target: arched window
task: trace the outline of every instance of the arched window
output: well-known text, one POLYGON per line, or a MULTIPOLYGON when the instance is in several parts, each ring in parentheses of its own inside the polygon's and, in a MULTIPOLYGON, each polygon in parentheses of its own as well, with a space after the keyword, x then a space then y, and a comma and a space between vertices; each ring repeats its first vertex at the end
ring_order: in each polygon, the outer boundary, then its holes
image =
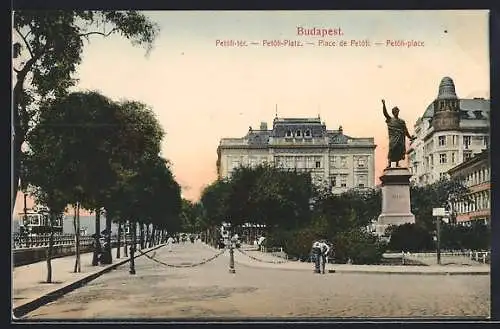
POLYGON ((305 135, 307 137, 311 137, 311 132, 308 128, 308 130, 306 130, 305 135))
POLYGON ((301 137, 301 130, 297 130, 296 135, 297 137, 301 137))
POLYGON ((286 135, 287 137, 291 137, 292 135, 292 134, 291 130, 287 130, 286 135))

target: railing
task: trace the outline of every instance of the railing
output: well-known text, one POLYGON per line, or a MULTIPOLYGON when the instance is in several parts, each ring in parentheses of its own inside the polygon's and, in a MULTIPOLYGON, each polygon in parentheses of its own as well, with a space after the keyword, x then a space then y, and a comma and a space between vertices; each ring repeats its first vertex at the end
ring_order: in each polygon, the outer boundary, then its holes
MULTIPOLYGON (((48 247, 49 244, 50 234, 45 234, 30 236, 28 235, 22 236, 18 233, 14 233, 12 237, 12 250, 30 248, 48 247)), ((75 245, 75 234, 54 234, 54 246, 67 245, 75 245)), ((80 246, 89 246, 93 244, 95 239, 92 235, 80 235, 80 246)), ((122 237, 121 240, 122 242, 126 240, 128 244, 132 240, 130 234, 126 238, 122 237)), ((111 243, 113 244, 117 242, 117 236, 114 234, 111 238, 111 243)), ((137 241, 139 241, 139 234, 137 237, 137 241)))
POLYGON ((288 259, 288 255, 284 252, 283 248, 281 247, 268 248, 264 246, 261 246, 260 251, 264 252, 265 253, 269 253, 274 256, 277 257, 285 259, 288 259))
MULTIPOLYGON (((487 251, 446 251, 440 253, 441 257, 465 257, 473 261, 479 262, 485 264, 490 264, 491 252, 487 251)), ((401 253, 388 253, 384 254, 385 258, 405 257, 424 258, 433 258, 437 257, 436 252, 429 252, 415 253, 403 252, 401 253)))

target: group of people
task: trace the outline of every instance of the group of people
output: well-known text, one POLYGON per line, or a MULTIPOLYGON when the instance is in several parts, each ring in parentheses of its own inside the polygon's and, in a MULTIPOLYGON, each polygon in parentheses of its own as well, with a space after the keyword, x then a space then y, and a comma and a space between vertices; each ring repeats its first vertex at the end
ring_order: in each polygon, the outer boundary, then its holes
POLYGON ((173 244, 178 243, 185 243, 189 240, 192 244, 193 243, 197 240, 199 240, 199 236, 198 235, 190 234, 178 234, 176 235, 169 235, 166 242, 168 248, 171 253, 173 245, 173 244))
POLYGON ((331 245, 325 240, 318 240, 313 242, 312 249, 311 253, 314 259, 314 263, 315 265, 314 269, 314 273, 320 273, 325 274, 325 268, 328 261, 328 256, 332 250, 331 245))

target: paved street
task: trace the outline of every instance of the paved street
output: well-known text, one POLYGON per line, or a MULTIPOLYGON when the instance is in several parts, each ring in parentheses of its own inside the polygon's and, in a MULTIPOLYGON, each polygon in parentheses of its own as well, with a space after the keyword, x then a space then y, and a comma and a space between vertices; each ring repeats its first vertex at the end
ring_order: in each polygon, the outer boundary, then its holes
MULTIPOLYGON (((490 280, 488 275, 401 275, 337 273, 316 276, 312 272, 301 270, 280 270, 281 263, 268 268, 252 266, 251 262, 236 265, 236 274, 228 273, 228 252, 214 260, 198 267, 179 268, 167 267, 143 256, 136 259, 137 276, 130 276, 127 263, 59 299, 28 314, 27 319, 49 319, 138 318, 221 317, 370 317, 488 316, 490 307, 490 280)), ((200 243, 176 245, 171 253, 166 246, 153 252, 155 258, 165 263, 184 265, 201 261, 215 255, 217 251, 200 243)), ((245 256, 235 251, 235 260, 245 256)))

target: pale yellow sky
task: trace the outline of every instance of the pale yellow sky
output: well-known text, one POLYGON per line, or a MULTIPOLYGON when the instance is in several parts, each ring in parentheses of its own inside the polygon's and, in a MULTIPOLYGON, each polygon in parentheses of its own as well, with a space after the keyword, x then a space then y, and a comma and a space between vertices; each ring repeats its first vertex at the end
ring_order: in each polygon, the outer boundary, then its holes
POLYGON ((117 36, 106 39, 94 38, 85 47, 82 63, 78 68, 79 88, 97 90, 114 99, 126 98, 145 102, 153 108, 167 134, 162 149, 163 155, 172 161, 174 174, 183 188, 183 197, 196 200, 204 187, 216 178, 216 149, 221 137, 243 137, 250 126, 257 127, 263 120, 271 127, 277 103, 279 117, 315 117, 319 114, 330 130, 342 125, 346 134, 356 137, 376 137, 377 177, 385 165, 387 134, 379 100, 384 97, 389 107, 398 105, 411 133, 416 120, 435 97, 442 77, 449 76, 454 80, 459 97, 489 97, 488 11, 331 11, 309 12, 292 11, 244 12, 170 12, 160 11, 145 13, 161 25, 161 32, 148 58, 142 48, 132 47, 128 41, 117 36), (299 48, 277 48, 252 45, 242 48, 215 47, 217 39, 253 41, 284 39, 314 42, 320 40, 370 40, 372 47, 321 47, 309 45, 299 48), (344 35, 339 37, 296 36, 297 26, 325 28, 341 28, 344 35), (386 41, 399 39, 423 41, 424 47, 385 47, 386 41), (380 47, 374 42, 384 42, 380 47))

